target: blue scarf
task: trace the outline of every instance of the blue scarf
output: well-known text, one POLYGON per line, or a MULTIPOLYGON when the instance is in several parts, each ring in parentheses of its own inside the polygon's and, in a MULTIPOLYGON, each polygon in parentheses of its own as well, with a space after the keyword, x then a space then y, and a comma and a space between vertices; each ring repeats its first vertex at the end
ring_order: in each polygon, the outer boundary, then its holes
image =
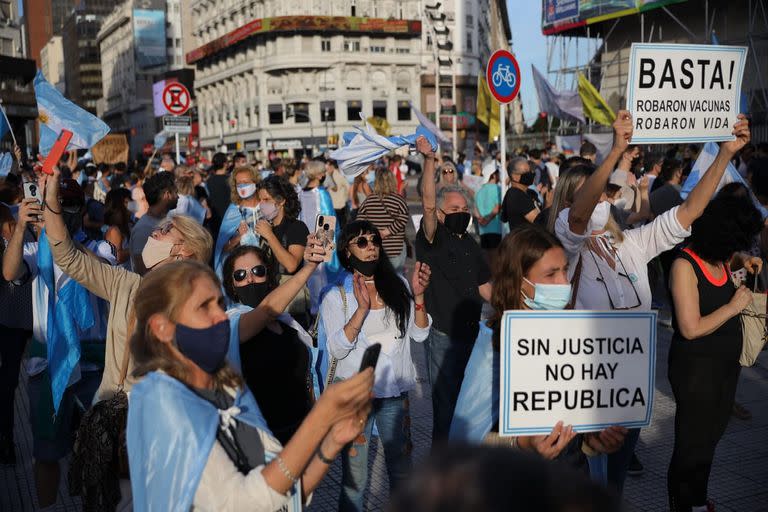
POLYGON ((81 353, 79 332, 89 329, 94 325, 94 314, 88 291, 73 279, 68 279, 57 293, 53 259, 48 239, 44 229, 38 241, 37 263, 40 277, 48 290, 47 327, 47 350, 48 366, 51 382, 54 410, 57 414, 64 393, 72 373, 79 361, 81 353))
MULTIPOLYGON (((214 405, 199 396, 178 380, 159 372, 151 372, 132 388, 127 424, 127 444, 130 466, 130 477, 135 511, 168 511, 189 512, 211 450, 215 442, 219 421, 218 410, 214 405)), ((268 433, 270 432, 252 393, 246 388, 238 391, 233 405, 241 409, 236 420, 268 433)))

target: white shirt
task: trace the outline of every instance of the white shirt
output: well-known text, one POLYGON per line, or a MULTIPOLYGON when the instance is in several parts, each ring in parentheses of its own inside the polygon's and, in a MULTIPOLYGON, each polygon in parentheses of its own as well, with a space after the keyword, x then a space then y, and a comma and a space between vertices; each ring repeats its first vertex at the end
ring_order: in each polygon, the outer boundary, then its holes
POLYGON ((616 308, 631 308, 635 311, 650 311, 652 297, 647 270, 647 263, 659 254, 675 247, 691 234, 690 229, 683 228, 677 218, 678 206, 657 217, 653 222, 640 227, 623 231, 624 241, 620 243, 609 239, 618 254, 614 269, 598 255, 593 255, 585 245, 593 230, 591 221, 583 235, 575 234, 570 230, 568 222, 569 208, 561 211, 555 224, 555 232, 564 247, 569 259, 569 278, 573 282, 579 259, 581 257, 581 272, 575 305, 575 309, 608 311, 612 309, 606 290, 606 287, 616 308), (638 301, 633 290, 633 284, 641 303, 636 307, 638 301), (599 281, 601 273, 606 283, 599 281))
POLYGON ((365 349, 372 344, 381 343, 382 347, 375 371, 374 394, 377 398, 396 397, 414 388, 416 383, 416 372, 411 355, 409 339, 422 343, 427 337, 432 323, 432 318, 428 314, 428 325, 422 329, 415 324, 415 313, 413 301, 410 305, 409 321, 405 337, 400 337, 394 313, 386 307, 379 310, 370 310, 363 324, 363 328, 353 340, 348 340, 343 328, 357 309, 358 305, 353 293, 346 293, 347 306, 345 310, 338 287, 334 287, 325 296, 320 307, 321 318, 326 332, 328 349, 333 357, 338 360, 335 375, 344 379, 352 376, 358 372, 365 349))

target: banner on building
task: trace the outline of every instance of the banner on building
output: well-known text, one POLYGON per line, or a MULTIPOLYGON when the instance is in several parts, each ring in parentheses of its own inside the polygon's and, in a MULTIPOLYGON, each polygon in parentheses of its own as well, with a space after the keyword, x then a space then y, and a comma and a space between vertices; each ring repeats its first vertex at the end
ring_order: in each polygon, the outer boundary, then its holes
POLYGON ((687 0, 542 0, 542 31, 545 35, 549 35, 615 18, 636 14, 673 4, 681 3, 687 0))
POLYGON ((134 32, 136 57, 139 67, 145 69, 165 65, 167 60, 166 35, 165 10, 155 10, 133 9, 133 26, 134 32))
POLYGON ((109 164, 113 164, 121 162, 127 163, 129 155, 129 145, 125 134, 108 134, 95 145, 91 149, 94 164, 99 164, 104 163, 109 164))
POLYGON ((503 436, 548 434, 559 420, 579 432, 597 431, 612 425, 636 428, 649 425, 653 409, 656 354, 656 312, 536 311, 506 311, 502 319, 500 339, 500 400, 499 433, 503 436))
POLYGON ((716 46, 710 45, 641 44, 635 43, 631 47, 627 88, 627 108, 632 113, 634 127, 632 143, 685 143, 733 140, 732 130, 739 111, 742 78, 747 54, 747 47, 716 46))

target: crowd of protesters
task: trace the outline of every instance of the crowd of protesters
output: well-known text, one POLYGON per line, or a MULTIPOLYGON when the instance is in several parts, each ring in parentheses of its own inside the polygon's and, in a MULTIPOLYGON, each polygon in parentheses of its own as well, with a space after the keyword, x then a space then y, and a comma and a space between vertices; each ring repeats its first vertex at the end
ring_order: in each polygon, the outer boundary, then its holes
POLYGON ((337 457, 343 466, 339 510, 363 510, 368 490, 368 453, 374 436, 381 438, 392 497, 390 510, 443 510, 441 503, 464 504, 459 510, 499 509, 498 499, 506 503, 562 486, 540 510, 616 510, 626 477, 644 470, 634 451, 641 431, 615 426, 580 435, 561 420, 548 435, 504 437, 498 435, 498 407, 489 390, 498 388, 501 317, 506 310, 672 310, 669 376, 676 405, 674 446, 668 470, 669 507, 674 511, 712 511, 706 487, 716 447, 732 414, 748 419, 750 412, 734 402, 742 340, 741 314, 753 297, 736 276, 761 273, 768 242, 759 204, 768 203, 768 145, 751 143, 748 123, 742 115, 701 179, 683 195, 681 188, 696 161, 697 146, 650 152, 631 144, 632 116, 621 110, 614 124, 613 147, 603 156, 587 141, 577 157, 525 146, 509 156, 504 170, 498 153, 477 147, 471 159, 438 154, 423 136, 415 142, 421 165, 418 189, 408 190, 406 158, 387 155, 357 176, 345 176, 334 161, 323 157, 249 162, 245 154, 214 154, 210 165, 183 166, 164 154, 159 163, 93 164, 67 153, 51 176, 42 173, 16 149, 13 171, 0 182, 0 228, 3 240, 0 291, 0 463, 16 464, 14 401, 22 360, 27 374, 37 502, 43 511, 57 504, 63 460, 69 456, 69 493, 81 496, 84 510, 274 510, 307 503, 337 457), (432 403, 432 455, 421 472, 413 472, 409 393, 418 386, 410 341, 423 344, 432 403), (419 197, 423 216, 409 241, 409 198, 419 197), (728 165, 732 163, 745 183, 719 187, 728 165), (381 348, 375 368, 364 369, 366 348, 381 348), (512 490, 499 472, 519 473, 512 490), (441 452, 444 443, 461 441, 493 448, 460 444, 441 452), (463 493, 457 482, 479 489, 479 494, 463 493))

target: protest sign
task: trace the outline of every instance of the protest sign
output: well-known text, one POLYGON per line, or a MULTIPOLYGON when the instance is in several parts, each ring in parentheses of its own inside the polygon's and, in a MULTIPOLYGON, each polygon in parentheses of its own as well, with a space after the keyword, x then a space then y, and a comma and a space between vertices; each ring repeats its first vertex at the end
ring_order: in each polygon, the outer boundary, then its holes
POLYGON ((742 78, 747 54, 747 47, 677 44, 635 44, 631 47, 629 76, 627 84, 627 108, 632 113, 634 128, 631 144, 699 142, 733 140, 731 132, 739 111, 742 78))
POLYGON ((108 134, 95 145, 91 149, 94 164, 98 164, 102 163, 113 164, 120 162, 127 162, 129 154, 129 146, 125 134, 108 134))
POLYGON ((530 311, 506 311, 501 324, 499 433, 504 436, 547 434, 558 421, 573 425, 576 432, 598 431, 612 424, 633 428, 650 424, 654 395, 656 323, 656 312, 530 311))

